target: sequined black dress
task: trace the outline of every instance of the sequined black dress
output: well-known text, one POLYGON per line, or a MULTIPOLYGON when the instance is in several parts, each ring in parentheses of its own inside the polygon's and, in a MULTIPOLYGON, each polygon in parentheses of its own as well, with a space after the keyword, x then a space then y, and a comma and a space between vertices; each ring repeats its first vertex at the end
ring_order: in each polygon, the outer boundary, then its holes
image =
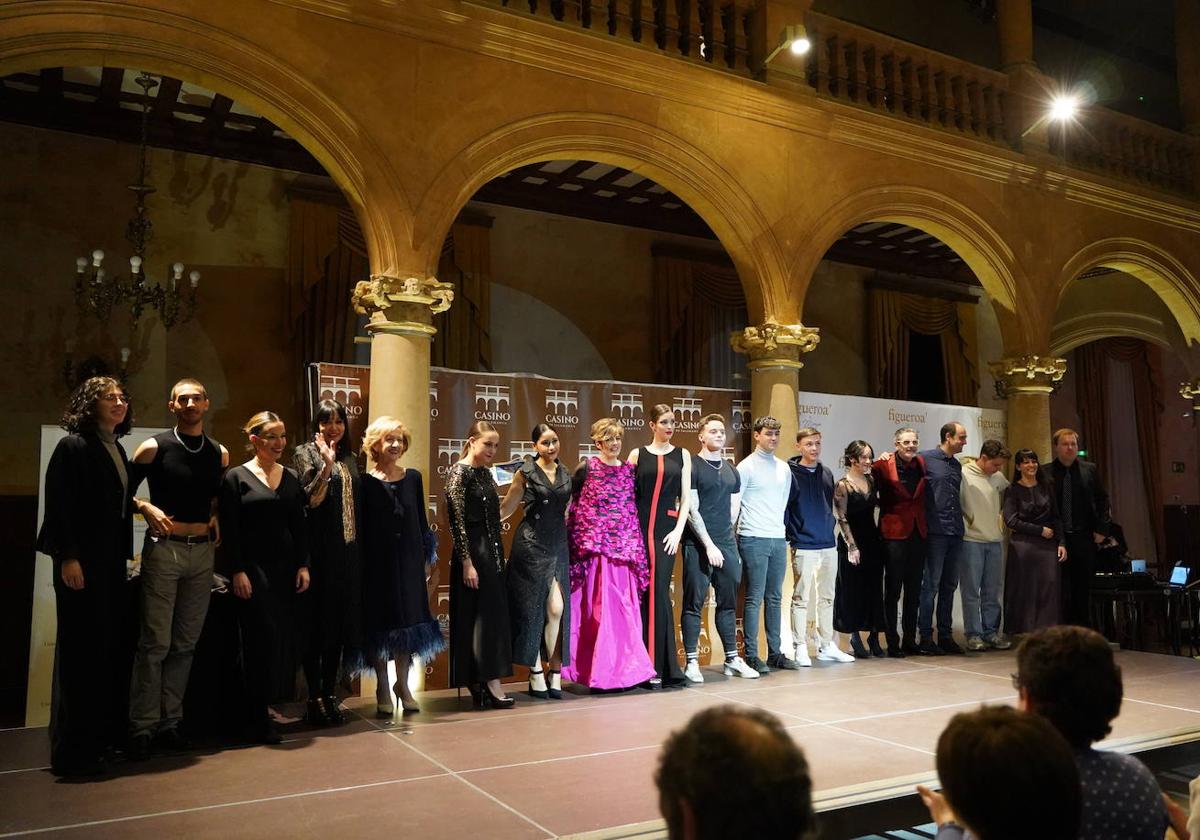
MULTIPOLYGON (((562 620, 562 664, 570 664, 569 645, 570 628, 567 530, 565 514, 572 493, 572 480, 569 472, 560 464, 556 466, 555 477, 552 482, 531 457, 520 469, 525 481, 522 502, 524 516, 514 540, 507 575, 513 638, 514 662, 535 667, 543 641, 547 600, 552 586, 558 585, 564 597, 562 620)), ((548 650, 547 659, 554 652, 548 650)))
POLYGON ((448 504, 448 516, 454 543, 454 550, 450 567, 450 626, 449 669, 451 687, 461 687, 510 676, 512 672, 512 650, 498 497, 495 483, 488 468, 455 464, 447 477, 445 494, 448 504), (469 557, 478 575, 478 589, 468 588, 463 582, 463 557, 469 557))

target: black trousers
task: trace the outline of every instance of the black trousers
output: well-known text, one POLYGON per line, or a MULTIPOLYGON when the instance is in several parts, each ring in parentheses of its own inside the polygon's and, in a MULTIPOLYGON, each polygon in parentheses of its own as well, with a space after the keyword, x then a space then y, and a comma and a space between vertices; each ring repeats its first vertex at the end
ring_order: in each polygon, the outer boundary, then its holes
POLYGON ((1090 589, 1094 575, 1097 551, 1092 532, 1067 533, 1065 539, 1068 560, 1061 566, 1062 570, 1060 593, 1062 601, 1062 622, 1083 626, 1090 626, 1090 589))
POLYGON ((898 606, 903 592, 903 638, 905 643, 915 644, 920 594, 925 564, 926 550, 926 540, 915 529, 908 538, 901 540, 884 539, 885 602, 885 630, 889 648, 899 647, 900 637, 897 632, 898 606))
POLYGON ((689 541, 684 546, 683 588, 684 594, 681 616, 681 627, 685 652, 690 653, 697 652, 701 623, 701 614, 710 585, 715 588, 716 596, 715 626, 725 651, 726 658, 737 655, 736 624, 736 607, 737 593, 742 575, 742 564, 733 535, 715 540, 724 560, 722 567, 714 569, 710 565, 706 554, 689 541))
POLYGON ((278 693, 282 623, 280 617, 286 606, 279 603, 273 593, 256 584, 250 599, 237 601, 246 701, 251 730, 264 731, 269 727, 270 715, 268 707, 278 693))

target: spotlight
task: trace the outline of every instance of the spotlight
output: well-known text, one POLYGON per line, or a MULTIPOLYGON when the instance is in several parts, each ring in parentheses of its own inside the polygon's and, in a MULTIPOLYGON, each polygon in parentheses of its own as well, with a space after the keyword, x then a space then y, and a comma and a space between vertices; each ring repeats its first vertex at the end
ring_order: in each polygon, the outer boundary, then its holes
POLYGON ((1049 113, 1049 118, 1059 122, 1064 122, 1075 117, 1078 111, 1079 104, 1076 97, 1068 95, 1056 97, 1052 100, 1049 113))
POLYGON ((808 38, 805 26, 800 24, 785 26, 776 47, 764 58, 764 65, 770 62, 786 48, 793 56, 804 56, 811 48, 812 44, 808 38))

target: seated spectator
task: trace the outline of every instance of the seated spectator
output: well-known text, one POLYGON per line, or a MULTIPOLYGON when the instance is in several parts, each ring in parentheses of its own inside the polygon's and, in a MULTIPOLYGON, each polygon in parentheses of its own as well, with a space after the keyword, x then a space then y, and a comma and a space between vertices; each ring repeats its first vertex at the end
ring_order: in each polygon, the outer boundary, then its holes
POLYGON ((984 707, 977 711, 955 714, 939 738, 936 755, 937 772, 942 784, 941 794, 919 785, 917 789, 938 827, 937 840, 956 840, 967 837, 989 840, 1073 838, 1078 831, 1080 810, 1079 776, 1070 747, 1048 722, 1035 715, 1023 714, 1007 706, 984 707))
POLYGON ((1031 633, 1018 647, 1015 683, 1019 693, 1019 708, 1047 719, 1073 747, 1081 781, 1082 809, 1079 837, 1161 840, 1168 825, 1168 812, 1158 785, 1148 768, 1133 756, 1094 750, 1091 745, 1111 733, 1111 723, 1119 714, 1123 693, 1122 676, 1108 643, 1098 632, 1078 626, 1058 626, 1031 633))
POLYGON ((660 809, 666 821, 671 840, 725 840, 736 837, 753 837, 757 840, 794 840, 815 835, 809 769, 803 753, 775 717, 761 710, 728 706, 708 708, 696 714, 684 728, 671 734, 665 742, 655 780, 659 791, 660 809))

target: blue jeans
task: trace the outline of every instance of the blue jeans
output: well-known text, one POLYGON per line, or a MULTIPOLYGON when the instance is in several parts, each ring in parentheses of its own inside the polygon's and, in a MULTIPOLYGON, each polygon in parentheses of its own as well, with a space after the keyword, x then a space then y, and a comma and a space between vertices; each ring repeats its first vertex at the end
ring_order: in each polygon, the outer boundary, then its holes
POLYGON ((781 641, 781 612, 782 588, 788 561, 786 539, 742 536, 738 538, 738 548, 742 558, 746 583, 746 595, 743 620, 743 634, 746 657, 758 657, 758 631, 760 612, 765 601, 766 611, 765 623, 768 651, 768 656, 780 653, 781 641))
POLYGON ((961 536, 950 536, 930 533, 928 537, 928 545, 919 606, 919 627, 922 640, 931 640, 936 599, 936 610, 938 637, 939 642, 952 640, 952 624, 953 594, 958 585, 958 571, 959 559, 964 541, 961 536))
POLYGON ((980 542, 964 541, 962 551, 962 578, 960 592, 965 631, 968 638, 976 636, 986 639, 997 635, 1000 629, 1001 609, 999 599, 1002 571, 1002 547, 1000 542, 980 542))

